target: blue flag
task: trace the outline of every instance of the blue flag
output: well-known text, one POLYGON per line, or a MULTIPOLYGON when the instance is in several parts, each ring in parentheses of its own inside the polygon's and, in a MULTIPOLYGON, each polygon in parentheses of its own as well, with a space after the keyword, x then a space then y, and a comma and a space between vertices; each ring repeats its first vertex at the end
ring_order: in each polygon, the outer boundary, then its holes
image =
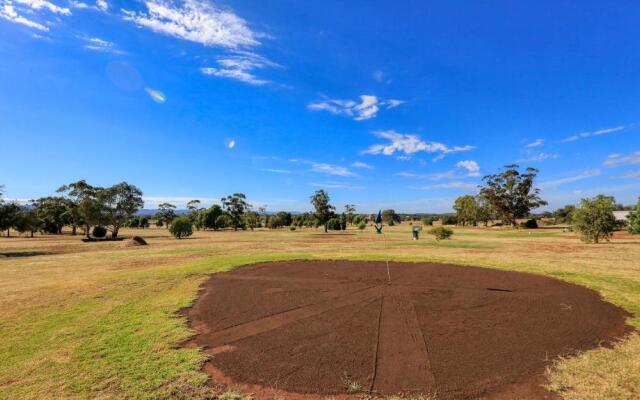
POLYGON ((382 222, 381 210, 379 210, 379 211, 376 218, 375 219, 375 223, 377 224, 381 224, 382 222))

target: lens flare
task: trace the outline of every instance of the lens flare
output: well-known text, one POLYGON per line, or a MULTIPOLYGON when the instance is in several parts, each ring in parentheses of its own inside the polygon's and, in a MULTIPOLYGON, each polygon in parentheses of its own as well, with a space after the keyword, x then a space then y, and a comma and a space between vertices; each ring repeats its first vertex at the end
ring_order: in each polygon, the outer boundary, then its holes
POLYGON ((161 104, 165 102, 166 98, 164 94, 160 91, 150 88, 145 88, 146 93, 151 97, 151 99, 157 103, 161 104))
POLYGON ((233 149, 235 147, 236 143, 237 142, 233 139, 229 139, 228 141, 227 139, 226 145, 229 149, 233 149))

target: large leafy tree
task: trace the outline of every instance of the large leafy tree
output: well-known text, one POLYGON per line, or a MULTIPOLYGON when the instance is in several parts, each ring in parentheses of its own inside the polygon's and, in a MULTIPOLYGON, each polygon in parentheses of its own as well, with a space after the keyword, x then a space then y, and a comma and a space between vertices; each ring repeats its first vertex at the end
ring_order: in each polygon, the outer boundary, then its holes
POLYGON ((90 235, 90 228, 101 223, 102 213, 102 207, 98 200, 98 193, 104 189, 92 186, 84 180, 79 181, 64 185, 58 189, 58 192, 66 194, 70 200, 74 203, 84 226, 84 233, 88 239, 90 235))
POLYGON ((318 224, 324 226, 324 231, 327 232, 327 222, 334 214, 335 207, 330 204, 330 198, 327 192, 321 189, 316 191, 310 198, 310 201, 313 206, 315 210, 314 214, 318 224))
POLYGON ((21 207, 14 222, 14 227, 18 232, 22 233, 26 232, 30 232, 30 236, 33 237, 35 232, 42 227, 42 220, 39 219, 37 215, 37 210, 33 207, 21 207))
POLYGON ((50 196, 37 199, 33 203, 33 207, 35 207, 37 216, 42 222, 42 228, 46 233, 61 234, 62 232, 62 228, 69 223, 69 218, 68 211, 71 200, 58 196, 50 196))
POLYGON ((177 217, 175 211, 176 206, 172 204, 166 202, 158 205, 158 211, 156 214, 156 219, 164 223, 167 229, 168 229, 173 220, 177 217))
POLYGON ((98 201, 102 208, 103 212, 101 221, 111 232, 112 238, 117 238, 119 230, 124 224, 141 209, 144 203, 142 197, 142 191, 135 186, 125 182, 121 182, 108 188, 99 190, 97 193, 98 201))
POLYGON ((231 219, 231 226, 236 230, 239 228, 244 228, 244 214, 251 209, 250 204, 246 202, 246 196, 242 193, 235 193, 221 199, 222 204, 225 211, 227 212, 231 219))
POLYGON ((457 223, 463 225, 476 225, 478 218, 478 205, 474 196, 470 195, 464 195, 466 196, 461 196, 456 199, 453 207, 456 212, 457 223))
POLYGON ((488 175, 483 178, 484 184, 480 189, 480 193, 488 202, 505 224, 510 224, 515 227, 517 219, 526 217, 531 210, 547 204, 548 203, 539 197, 539 189, 534 187, 534 181, 538 173, 537 169, 529 167, 523 173, 518 170, 519 166, 514 164, 505 166, 505 170, 499 173, 492 175, 488 175))
POLYGON ((211 229, 216 230, 219 228, 216 222, 218 218, 223 212, 221 206, 215 204, 208 208, 209 209, 201 210, 198 217, 199 221, 198 224, 202 226, 205 229, 211 229))
POLYGON ((575 210, 572 217, 572 225, 575 230, 578 231, 583 241, 589 243, 598 243, 601 239, 609 240, 612 236, 617 223, 613 213, 615 205, 614 197, 609 196, 599 195, 592 199, 586 198, 581 200, 580 207, 575 210))

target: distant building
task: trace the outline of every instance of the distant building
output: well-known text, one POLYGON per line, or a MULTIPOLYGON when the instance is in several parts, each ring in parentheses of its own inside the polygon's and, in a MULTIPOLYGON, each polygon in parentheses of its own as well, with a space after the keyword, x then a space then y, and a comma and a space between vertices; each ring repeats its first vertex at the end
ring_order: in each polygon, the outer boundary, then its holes
POLYGON ((626 210, 628 211, 613 211, 614 216, 617 221, 628 221, 629 216, 631 212, 631 211, 626 210))

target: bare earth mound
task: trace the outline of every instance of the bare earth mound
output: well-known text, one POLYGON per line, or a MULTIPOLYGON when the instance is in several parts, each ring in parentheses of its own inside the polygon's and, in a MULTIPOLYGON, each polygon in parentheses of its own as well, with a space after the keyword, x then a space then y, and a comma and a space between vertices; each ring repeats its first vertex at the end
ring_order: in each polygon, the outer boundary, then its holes
POLYGON ((435 394, 438 399, 472 399, 485 396, 497 398, 544 398, 548 394, 538 387, 545 367, 556 357, 592 348, 622 336, 632 329, 625 324, 627 312, 602 300, 595 291, 557 280, 529 274, 450 265, 390 263, 390 285, 385 262, 308 261, 258 264, 214 275, 204 285, 202 294, 193 307, 186 311, 192 327, 199 333, 193 341, 213 356, 209 370, 217 381, 223 378, 234 384, 254 385, 299 394, 343 394, 357 390, 382 395, 405 393, 435 394))

